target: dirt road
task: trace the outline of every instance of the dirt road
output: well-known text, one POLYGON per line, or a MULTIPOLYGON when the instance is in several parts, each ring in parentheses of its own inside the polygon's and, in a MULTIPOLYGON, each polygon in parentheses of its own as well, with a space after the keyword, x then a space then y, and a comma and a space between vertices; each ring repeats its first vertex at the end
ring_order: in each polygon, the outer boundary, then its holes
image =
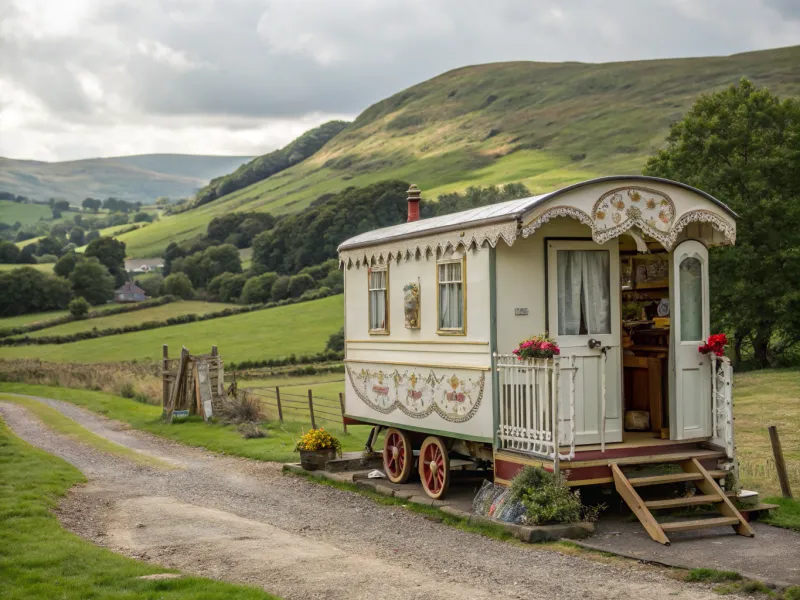
POLYGON ((163 469, 144 466, 97 451, 53 432, 21 406, 0 402, 0 413, 15 433, 25 440, 72 463, 88 477, 89 483, 72 491, 58 512, 64 526, 93 542, 130 556, 204 576, 260 586, 284 599, 333 599, 406 600, 528 598, 565 599, 660 598, 717 599, 709 588, 676 582, 654 568, 602 563, 549 550, 492 540, 443 525, 402 509, 377 505, 365 497, 280 474, 280 465, 217 455, 144 434, 64 402, 39 399, 96 433, 125 446, 172 463, 177 468, 163 469))

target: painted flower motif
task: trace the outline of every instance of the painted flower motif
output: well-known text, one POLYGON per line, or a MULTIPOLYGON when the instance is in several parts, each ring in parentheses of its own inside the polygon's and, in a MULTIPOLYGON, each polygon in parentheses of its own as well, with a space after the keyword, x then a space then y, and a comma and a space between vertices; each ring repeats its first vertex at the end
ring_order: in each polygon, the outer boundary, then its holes
POLYGON ((640 208, 635 206, 632 206, 627 209, 626 213, 629 219, 636 219, 641 217, 642 215, 640 208))
POLYGON ((454 391, 458 386, 460 382, 458 378, 454 375, 453 375, 450 380, 449 382, 454 391))
POLYGON ((597 220, 601 220, 605 219, 606 214, 603 210, 599 210, 596 212, 596 216, 597 220))
POLYGON ((619 213, 614 213, 612 216, 612 219, 616 225, 620 223, 622 219, 622 215, 619 213))
POLYGON ((662 199, 660 203, 661 206, 664 207, 665 207, 669 205, 669 202, 666 200, 668 199, 662 199))
POLYGON ((662 222, 666 224, 669 223, 670 219, 670 215, 665 210, 661 210, 659 213, 659 218, 662 222))
POLYGON ((639 202, 641 199, 641 195, 638 191, 634 190, 628 190, 628 195, 630 199, 634 202, 639 202))
POLYGON ((650 198, 646 201, 647 210, 648 209, 653 211, 656 207, 656 203, 654 199, 650 198))
POLYGON ((619 199, 614 201, 613 203, 615 207, 619 210, 623 210, 625 208, 625 204, 623 200, 620 198, 619 199))

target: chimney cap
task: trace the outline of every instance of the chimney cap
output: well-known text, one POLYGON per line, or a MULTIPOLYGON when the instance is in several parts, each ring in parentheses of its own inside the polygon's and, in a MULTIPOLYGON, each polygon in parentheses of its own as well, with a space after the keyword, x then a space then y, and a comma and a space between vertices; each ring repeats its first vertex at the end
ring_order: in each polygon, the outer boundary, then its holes
POLYGON ((419 201, 421 198, 421 192, 419 188, 415 184, 411 184, 407 191, 408 195, 408 201, 419 201))

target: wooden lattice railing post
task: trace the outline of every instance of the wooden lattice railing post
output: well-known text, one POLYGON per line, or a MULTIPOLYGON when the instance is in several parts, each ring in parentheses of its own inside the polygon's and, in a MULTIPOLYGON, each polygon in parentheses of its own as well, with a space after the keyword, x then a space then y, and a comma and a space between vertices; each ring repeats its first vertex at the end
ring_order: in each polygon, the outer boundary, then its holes
POLYGON ((310 415, 312 428, 316 430, 315 415, 314 417, 313 398, 312 391, 310 388, 308 391, 308 399, 310 415))

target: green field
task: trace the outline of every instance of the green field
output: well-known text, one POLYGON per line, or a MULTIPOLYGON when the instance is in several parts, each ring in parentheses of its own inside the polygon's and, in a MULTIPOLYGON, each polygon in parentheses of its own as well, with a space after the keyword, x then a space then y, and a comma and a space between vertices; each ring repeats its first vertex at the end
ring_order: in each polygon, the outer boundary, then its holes
POLYGON ((52 211, 49 206, 38 204, 28 204, 13 202, 6 200, 0 200, 0 222, 12 225, 19 221, 23 226, 34 224, 42 219, 51 220, 52 216, 52 211))
POLYGON ((159 256, 169 242, 185 240, 202 234, 211 218, 233 211, 255 210, 283 214, 300 210, 321 195, 392 178, 417 183, 428 200, 443 192, 462 190, 469 186, 523 181, 535 194, 599 175, 640 172, 647 157, 662 144, 671 123, 679 118, 700 95, 738 82, 743 75, 783 96, 800 96, 800 46, 730 56, 600 64, 515 62, 473 66, 454 70, 400 92, 366 109, 355 121, 310 158, 286 170, 197 209, 166 218, 144 229, 121 236, 131 257, 159 256))
MULTIPOLYGON (((0 329, 10 328, 39 323, 65 316, 70 313, 66 309, 59 311, 54 311, 39 313, 33 313, 16 316, 14 317, 0 318, 0 329)), ((91 312, 103 311, 121 306, 115 303, 109 303, 104 305, 92 307, 91 312)))
POLYGON ((0 272, 10 271, 16 269, 24 267, 31 267, 37 270, 47 274, 52 274, 54 265, 56 263, 30 264, 6 264, 0 263, 0 272))
POLYGON ((4 474, 0 483, 0 552, 0 598, 7 600, 109 600, 116 599, 137 600, 193 600, 197 599, 220 600, 227 598, 256 599, 268 600, 274 597, 258 589, 190 576, 169 580, 142 580, 142 576, 176 571, 127 558, 97 546, 63 529, 54 511, 59 501, 71 487, 84 483, 86 478, 69 463, 23 442, 0 419, 0 470, 4 474))
MULTIPOLYGON (((0 358, 35 358, 55 362, 79 362, 86 363, 136 361, 154 361, 160 359, 163 343, 176 350, 184 346, 196 353, 207 352, 216 344, 225 360, 238 362, 250 359, 262 359, 287 356, 291 354, 311 354, 323 351, 328 337, 343 325, 343 295, 338 295, 318 300, 211 320, 64 344, 0 348, 0 358)), ((7 326, 0 321, 0 327, 7 326)))
POLYGON ((30 333, 30 337, 37 337, 61 335, 67 335, 96 328, 100 330, 134 325, 149 321, 163 321, 169 318, 190 314, 203 314, 220 311, 235 306, 230 304, 198 301, 179 301, 130 312, 70 322, 30 333))

